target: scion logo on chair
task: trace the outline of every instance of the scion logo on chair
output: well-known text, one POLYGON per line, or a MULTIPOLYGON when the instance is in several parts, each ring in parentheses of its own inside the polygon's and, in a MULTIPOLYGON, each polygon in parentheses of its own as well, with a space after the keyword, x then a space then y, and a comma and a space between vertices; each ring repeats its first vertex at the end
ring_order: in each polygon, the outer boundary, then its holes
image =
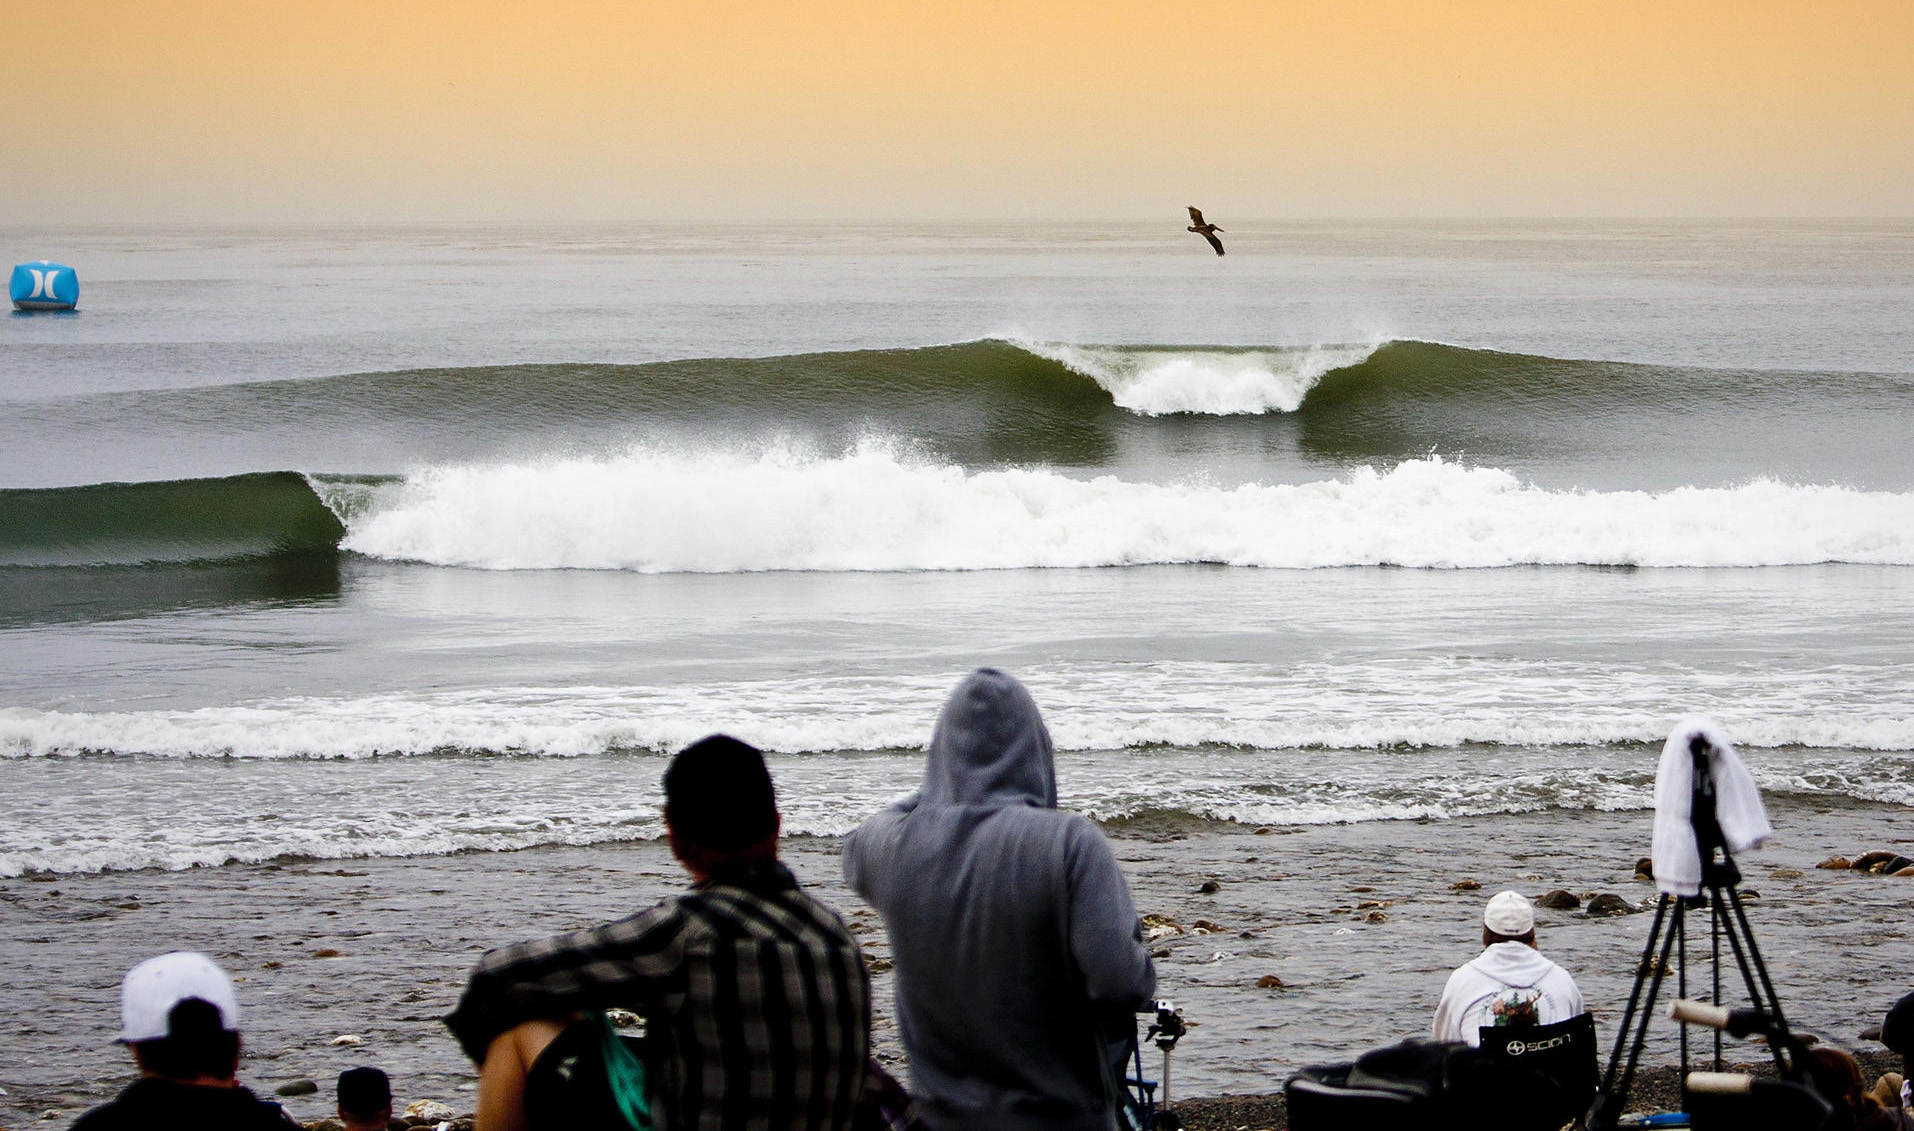
POLYGON ((1568 1044, 1571 1039, 1566 1036, 1559 1036, 1538 1041, 1526 1042, 1518 1039, 1509 1041, 1505 1047, 1505 1051, 1509 1057, 1518 1057, 1527 1053, 1544 1051, 1568 1044))

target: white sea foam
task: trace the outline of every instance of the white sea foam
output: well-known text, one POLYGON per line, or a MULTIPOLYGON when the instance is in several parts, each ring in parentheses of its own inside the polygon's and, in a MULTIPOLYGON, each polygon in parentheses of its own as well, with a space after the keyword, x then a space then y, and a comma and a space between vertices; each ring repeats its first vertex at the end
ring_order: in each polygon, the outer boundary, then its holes
POLYGON ((1297 485, 1154 484, 1103 476, 1083 480, 1043 468, 977 471, 902 456, 879 442, 833 458, 787 452, 687 454, 638 447, 617 456, 426 468, 349 511, 344 549, 378 558, 490 569, 582 568, 666 572, 957 570, 1201 562, 1288 568, 1375 565, 1451 568, 1546 564, 1665 566, 1760 566, 1833 562, 1914 565, 1914 495, 1760 479, 1733 487, 1613 492, 1545 490, 1504 471, 1429 458, 1297 485))
MULTIPOLYGON (((1739 746, 1914 751, 1914 692, 1899 664, 1798 667, 1775 660, 1708 671, 1673 665, 1487 657, 1415 656, 1273 666, 1230 662, 1080 663, 1021 672, 1047 708, 1046 721, 1059 749, 1075 751, 1202 747, 1253 750, 1441 750, 1476 744, 1530 747, 1654 743, 1678 715, 1702 713, 1724 720, 1739 746)), ((300 697, 190 710, 77 711, 0 708, 0 754, 13 758, 63 757, 101 751, 169 759, 334 760, 474 753, 565 758, 630 751, 669 752, 713 730, 726 729, 770 751, 803 756, 918 749, 928 737, 929 721, 958 672, 915 675, 819 677, 666 686, 501 687, 333 698, 300 697)))
MULTIPOLYGON (((294 760, 239 762, 223 768, 211 793, 203 769, 182 761, 121 758, 55 760, 38 765, 13 819, 0 829, 0 874, 207 866, 294 856, 324 859, 514 850, 545 844, 581 845, 661 836, 655 797, 664 758, 642 755, 508 760, 462 756, 353 762, 294 760)), ((1105 820, 1165 812, 1251 824, 1306 824, 1455 817, 1553 808, 1638 809, 1651 804, 1655 741, 1632 746, 1433 750, 1258 751, 1222 748, 1060 752, 1059 787, 1064 805, 1105 820)), ((785 831, 792 835, 841 835, 890 799, 915 787, 922 772, 921 754, 772 755, 785 831)), ((1907 760, 1845 751, 1745 750, 1764 790, 1914 803, 1914 772, 1907 760)))
POLYGON ((1311 388, 1329 371, 1363 362, 1381 343, 1246 350, 1137 348, 1017 341, 1018 347, 1056 362, 1103 385, 1118 406, 1144 415, 1189 414, 1230 415, 1296 411, 1311 388))

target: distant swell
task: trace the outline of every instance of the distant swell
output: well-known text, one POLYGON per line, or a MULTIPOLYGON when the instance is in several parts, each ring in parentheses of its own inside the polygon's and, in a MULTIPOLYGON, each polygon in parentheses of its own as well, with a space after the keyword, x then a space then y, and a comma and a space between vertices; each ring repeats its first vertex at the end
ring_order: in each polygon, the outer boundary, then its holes
MULTIPOLYGON (((1112 467, 1181 459, 1193 466, 1258 457, 1290 467, 1402 461, 1433 450, 1468 452, 1498 465, 1693 466, 1685 481, 1720 481, 1762 472, 1903 487, 1904 421, 1914 417, 1914 380, 1887 374, 1734 371, 1550 358, 1413 341, 1272 346, 1118 345, 982 340, 950 345, 745 358, 696 358, 640 364, 538 364, 404 371, 49 399, 19 406, 19 426, 62 446, 119 442, 148 463, 175 444, 217 451, 289 453, 278 466, 325 467, 345 457, 356 471, 398 471, 410 459, 455 460, 481 453, 601 452, 640 442, 711 446, 784 442, 830 453, 877 434, 962 466, 1112 467)), ((14 482, 32 482, 34 467, 20 466, 14 482)))
POLYGON ((410 477, 350 523, 342 548, 378 558, 493 569, 598 569, 669 572, 957 570, 1193 563, 1285 568, 1378 565, 1449 568, 1525 565, 1750 566, 1822 563, 1914 564, 1914 495, 1759 481, 1728 488, 1684 488, 1663 493, 1552 491, 1526 485, 1507 472, 1429 458, 1302 485, 1149 484, 1103 476, 1085 480, 1038 468, 974 472, 868 445, 837 458, 784 453, 687 455, 640 448, 616 457, 435 468, 410 477))
POLYGON ((345 529, 337 514, 317 497, 305 477, 290 471, 206 479, 45 489, 0 490, 0 566, 27 567, 125 565, 258 559, 283 555, 331 554, 345 529))

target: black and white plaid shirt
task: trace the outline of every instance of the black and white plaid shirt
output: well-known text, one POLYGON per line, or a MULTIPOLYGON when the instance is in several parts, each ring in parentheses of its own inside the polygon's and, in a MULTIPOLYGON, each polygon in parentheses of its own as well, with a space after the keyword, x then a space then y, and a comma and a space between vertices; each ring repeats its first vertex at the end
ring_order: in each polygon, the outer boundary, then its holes
POLYGON ((869 980, 858 946, 836 913, 800 890, 787 868, 775 863, 746 875, 707 882, 636 916, 598 927, 493 950, 482 957, 448 1023, 466 1053, 481 1063, 492 1040, 523 1021, 545 1018, 562 1020, 579 1011, 621 1007, 647 1015, 667 1036, 666 1077, 651 1087, 671 1131, 843 1131, 863 1088, 870 1025, 869 980))

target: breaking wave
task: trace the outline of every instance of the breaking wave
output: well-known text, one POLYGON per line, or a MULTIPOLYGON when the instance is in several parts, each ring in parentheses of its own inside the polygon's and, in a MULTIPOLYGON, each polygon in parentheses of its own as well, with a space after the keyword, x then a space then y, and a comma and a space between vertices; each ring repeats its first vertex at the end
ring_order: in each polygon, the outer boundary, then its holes
POLYGON ((903 457, 881 444, 868 444, 843 456, 680 454, 640 449, 615 457, 434 468, 405 478, 349 522, 342 548, 376 558, 488 569, 599 569, 663 572, 974 570, 1202 563, 1279 568, 1386 565, 1453 569, 1520 565, 1757 566, 1823 563, 1914 564, 1914 495, 1756 480, 1736 487, 1648 492, 1553 491, 1525 484, 1507 472, 1429 458, 1296 485, 1152 484, 1105 476, 1078 479, 1046 468, 979 471, 903 457))

